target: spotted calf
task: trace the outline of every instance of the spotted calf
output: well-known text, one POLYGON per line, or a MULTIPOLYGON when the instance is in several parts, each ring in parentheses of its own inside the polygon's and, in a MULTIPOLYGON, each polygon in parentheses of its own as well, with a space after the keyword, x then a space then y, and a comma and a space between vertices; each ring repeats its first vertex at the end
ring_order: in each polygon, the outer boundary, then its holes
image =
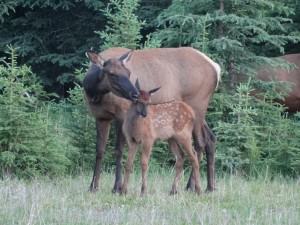
MULTIPOLYGON (((201 194, 199 166, 196 153, 193 149, 191 139, 195 116, 194 112, 190 106, 181 101, 176 101, 162 104, 150 105, 151 101, 150 96, 159 90, 161 88, 156 88, 148 92, 142 90, 141 91, 137 80, 136 86, 140 93, 137 102, 132 104, 125 119, 123 126, 123 132, 126 138, 129 148, 124 181, 122 186, 121 193, 126 194, 127 192, 128 181, 132 166, 137 150, 139 143, 142 147, 142 157, 141 161, 142 173, 142 184, 141 193, 142 195, 147 193, 147 181, 146 174, 154 140, 174 140, 179 144, 181 144, 185 152, 188 156, 192 166, 195 179, 195 190, 197 194, 201 194)), ((184 157, 184 153, 178 148, 173 150, 176 160, 175 168, 176 167, 175 177, 170 194, 177 193, 179 180, 183 169, 184 157)))

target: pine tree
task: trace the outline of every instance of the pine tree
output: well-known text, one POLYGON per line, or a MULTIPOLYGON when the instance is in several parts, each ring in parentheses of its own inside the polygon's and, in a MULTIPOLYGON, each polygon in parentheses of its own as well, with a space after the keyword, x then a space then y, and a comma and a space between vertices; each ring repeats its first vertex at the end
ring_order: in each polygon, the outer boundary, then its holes
POLYGON ((49 111, 48 106, 41 105, 41 100, 46 97, 41 85, 35 74, 33 74, 30 68, 25 65, 18 67, 17 60, 16 49, 10 46, 8 54, 10 55, 10 62, 3 60, 4 65, 0 65, 0 137, 0 159, 1 175, 16 175, 20 177, 30 177, 40 175, 52 175, 63 174, 66 170, 70 162, 66 155, 68 150, 63 142, 61 137, 57 136, 52 128, 50 119, 48 115, 49 111))
POLYGON ((111 0, 107 7, 103 12, 107 19, 107 23, 105 31, 95 32, 99 34, 101 39, 104 40, 104 44, 100 48, 104 50, 111 47, 126 47, 131 49, 135 49, 139 48, 142 37, 140 32, 144 24, 145 26, 145 21, 140 21, 134 13, 137 9, 139 5, 139 0, 111 0))
POLYGON ((19 57, 18 59, 21 64, 31 65, 32 69, 41 79, 48 92, 56 92, 63 99, 69 87, 73 85, 73 72, 75 68, 79 68, 86 59, 85 52, 93 46, 99 45, 99 39, 93 31, 105 28, 101 25, 105 23, 103 13, 99 10, 105 8, 104 1, 92 0, 87 1, 79 0, 63 0, 57 1, 51 0, 47 1, 41 0, 21 0, 19 1, 11 0, 1 1, 0 18, 0 28, 1 32, 0 45, 0 54, 4 54, 5 45, 12 45, 19 48, 19 57))

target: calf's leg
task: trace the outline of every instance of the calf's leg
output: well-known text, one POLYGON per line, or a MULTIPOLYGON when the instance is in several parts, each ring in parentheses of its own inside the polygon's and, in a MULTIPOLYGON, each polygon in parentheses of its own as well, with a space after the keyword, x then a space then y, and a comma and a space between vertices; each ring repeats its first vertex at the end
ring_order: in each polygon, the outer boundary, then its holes
POLYGON ((125 173, 124 181, 122 186, 121 189, 120 193, 123 194, 127 194, 127 193, 129 178, 133 163, 136 155, 137 149, 137 143, 133 142, 128 142, 128 154, 126 166, 125 173))
MULTIPOLYGON (((175 140, 174 141, 170 146, 174 144, 177 145, 172 147, 171 149, 176 159, 175 168, 176 168, 174 182, 173 180, 172 188, 170 192, 171 195, 173 195, 177 193, 178 191, 178 185, 181 179, 181 175, 183 170, 184 160, 184 154, 182 150, 179 146, 175 140)), ((170 141, 169 142, 170 144, 170 141)))
POLYGON ((148 168, 149 160, 152 148, 152 142, 145 142, 147 143, 142 143, 142 156, 141 160, 142 178, 142 183, 141 192, 141 196, 146 195, 148 192, 147 172, 148 168))
POLYGON ((181 142, 185 152, 188 155, 190 163, 191 163, 192 167, 192 174, 194 181, 195 188, 195 192, 198 194, 201 194, 200 179, 199 165, 196 153, 193 149, 192 146, 191 137, 187 136, 180 137, 180 142, 181 142))

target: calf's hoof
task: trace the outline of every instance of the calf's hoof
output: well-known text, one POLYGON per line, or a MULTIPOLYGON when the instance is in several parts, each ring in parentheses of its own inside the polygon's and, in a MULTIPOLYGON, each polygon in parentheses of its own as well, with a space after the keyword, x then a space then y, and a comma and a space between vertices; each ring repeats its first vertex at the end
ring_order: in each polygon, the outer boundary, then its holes
POLYGON ((169 195, 176 195, 177 194, 177 190, 173 189, 169 192, 169 195))
POLYGON ((197 195, 201 195, 202 193, 201 189, 197 190, 196 188, 195 192, 197 195))
POLYGON ((127 194, 127 190, 125 190, 121 189, 118 193, 121 195, 126 195, 127 194))

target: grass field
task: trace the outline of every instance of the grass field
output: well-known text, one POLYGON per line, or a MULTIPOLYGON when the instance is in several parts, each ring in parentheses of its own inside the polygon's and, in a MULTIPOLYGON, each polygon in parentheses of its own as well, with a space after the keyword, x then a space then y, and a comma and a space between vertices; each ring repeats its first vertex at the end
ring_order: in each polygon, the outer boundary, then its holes
MULTIPOLYGON (((281 225, 286 224, 300 224, 300 181, 276 178, 272 181, 262 179, 246 180, 236 176, 226 176, 217 180, 217 191, 199 196, 183 190, 187 177, 180 183, 182 190, 175 196, 168 195, 173 177, 173 171, 163 171, 149 174, 149 195, 140 198, 140 175, 133 173, 130 178, 129 193, 125 196, 116 195, 111 193, 114 177, 112 173, 102 173, 100 189, 97 193, 89 193, 88 191, 91 175, 82 175, 75 178, 70 177, 59 180, 47 180, 37 179, 29 182, 8 179, 0 181, 0 224, 6 225, 17 224, 126 224, 200 224, 211 224, 215 225, 222 224, 263 224, 281 225)), ((202 177, 202 188, 205 188, 206 183, 202 177)))

